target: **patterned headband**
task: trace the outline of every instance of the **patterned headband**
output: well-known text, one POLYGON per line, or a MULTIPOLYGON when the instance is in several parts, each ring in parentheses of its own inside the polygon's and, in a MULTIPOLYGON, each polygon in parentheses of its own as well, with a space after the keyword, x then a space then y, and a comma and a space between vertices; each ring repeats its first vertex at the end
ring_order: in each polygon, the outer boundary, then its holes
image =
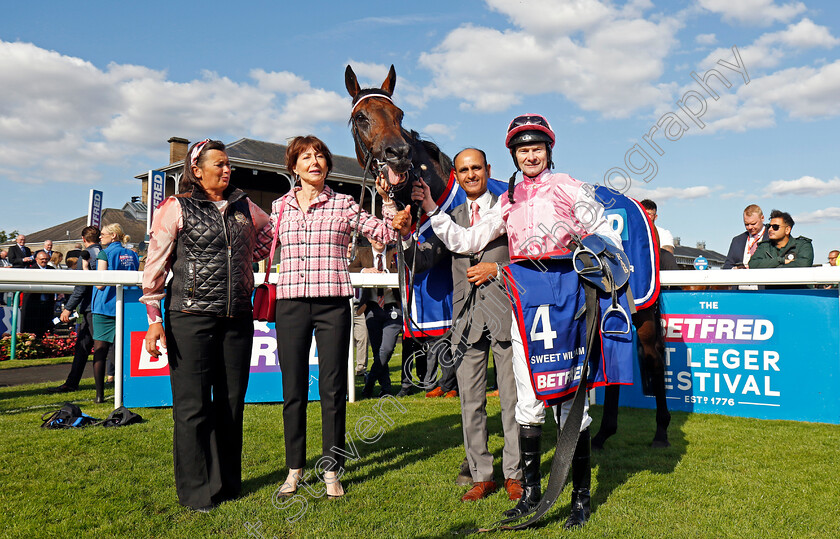
POLYGON ((191 165, 193 166, 197 165, 197 160, 200 153, 205 144, 211 140, 208 138, 196 144, 193 148, 191 152, 190 159, 191 165))

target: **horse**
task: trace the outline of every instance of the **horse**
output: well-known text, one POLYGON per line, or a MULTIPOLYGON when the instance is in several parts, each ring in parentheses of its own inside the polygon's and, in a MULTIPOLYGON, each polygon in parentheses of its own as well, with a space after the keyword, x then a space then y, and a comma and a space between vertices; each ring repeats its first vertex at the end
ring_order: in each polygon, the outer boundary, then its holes
MULTIPOLYGON (((403 112, 393 101, 392 96, 397 81, 393 64, 380 88, 362 89, 350 65, 345 69, 345 84, 353 104, 349 122, 354 140, 357 160, 367 173, 387 175, 393 190, 393 198, 401 204, 417 209, 417 202, 410 199, 411 178, 419 175, 429 185, 433 199, 440 200, 451 182, 452 160, 432 142, 422 140, 416 131, 409 131, 402 127, 403 112)), ((660 319, 657 299, 652 305, 638 310, 632 317, 639 343, 639 355, 646 389, 656 396, 656 430, 651 447, 666 447, 670 445, 667 436, 670 417, 665 396, 665 382, 664 341, 660 328, 660 319)), ((593 449, 602 449, 605 441, 617 431, 619 385, 606 386, 602 422, 599 430, 592 440, 593 449)))
POLYGON ((356 76, 349 64, 345 72, 345 86, 353 101, 353 107, 349 121, 354 139, 357 160, 366 172, 376 177, 380 174, 387 175, 392 188, 392 196, 398 204, 413 207, 412 213, 416 215, 419 208, 419 202, 411 200, 411 180, 420 176, 429 186, 433 197, 437 200, 443 195, 449 184, 452 160, 431 141, 422 140, 417 132, 407 130, 402 127, 403 111, 394 104, 391 97, 396 83, 396 74, 393 64, 380 88, 361 89, 356 76))

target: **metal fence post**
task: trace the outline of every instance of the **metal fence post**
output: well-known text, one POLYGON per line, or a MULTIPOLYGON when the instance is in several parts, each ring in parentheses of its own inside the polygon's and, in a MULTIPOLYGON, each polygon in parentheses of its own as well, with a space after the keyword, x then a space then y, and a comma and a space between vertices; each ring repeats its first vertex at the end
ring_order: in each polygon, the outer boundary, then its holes
POLYGON ((14 292, 11 323, 12 325, 10 351, 10 360, 15 360, 16 351, 18 323, 18 315, 20 299, 20 291, 14 292))
POLYGON ((120 284, 116 286, 116 321, 115 340, 114 344, 115 348, 115 385, 114 408, 117 409, 123 405, 123 339, 124 317, 124 300, 123 298, 124 286, 120 284))

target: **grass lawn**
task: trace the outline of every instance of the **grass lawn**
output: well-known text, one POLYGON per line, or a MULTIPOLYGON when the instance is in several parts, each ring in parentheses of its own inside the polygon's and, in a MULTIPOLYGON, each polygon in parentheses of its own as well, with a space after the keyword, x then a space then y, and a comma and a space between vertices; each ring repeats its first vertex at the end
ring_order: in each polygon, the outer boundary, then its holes
POLYGON ((73 359, 73 356, 67 356, 65 357, 34 359, 30 359, 18 360, 20 359, 0 361, 0 370, 32 366, 52 365, 59 364, 72 363, 73 359))
MULTIPOLYGON (((491 524, 512 504, 502 491, 476 503, 459 502, 466 489, 453 484, 463 453, 458 399, 425 399, 421 393, 398 401, 405 408, 381 407, 393 425, 376 413, 377 398, 348 405, 348 430, 353 436, 358 457, 346 461, 345 499, 333 502, 322 497, 324 485, 313 481, 294 503, 276 507, 271 499, 285 477, 281 405, 248 405, 245 410, 244 489, 242 498, 224 504, 209 514, 195 514, 177 505, 172 474, 172 422, 170 409, 137 409, 146 422, 114 430, 97 427, 65 431, 40 430, 40 415, 71 399, 90 415, 105 418, 113 404, 93 405, 93 381, 87 378, 78 392, 55 396, 42 393, 48 384, 0 388, 0 537, 264 537, 451 537, 459 530, 491 524), (372 425, 374 419, 385 431, 374 443, 364 443, 353 429, 372 425)), ((840 426, 674 413, 670 431, 672 448, 655 450, 648 447, 654 431, 653 410, 622 409, 618 434, 608 441, 606 449, 593 457, 593 517, 577 537, 836 537, 840 518, 840 450, 840 426)), ((569 506, 569 487, 538 529, 517 532, 515 537, 560 537, 569 506)), ((489 398, 490 441, 499 479, 502 446, 499 398, 489 398)), ((309 407, 308 470, 313 468, 320 452, 320 412, 316 402, 309 407)), ((544 486, 550 462, 554 423, 545 428, 543 466, 544 486)), ((602 409, 592 406, 596 426, 602 409)), ((509 531, 492 534, 510 537, 509 531)))

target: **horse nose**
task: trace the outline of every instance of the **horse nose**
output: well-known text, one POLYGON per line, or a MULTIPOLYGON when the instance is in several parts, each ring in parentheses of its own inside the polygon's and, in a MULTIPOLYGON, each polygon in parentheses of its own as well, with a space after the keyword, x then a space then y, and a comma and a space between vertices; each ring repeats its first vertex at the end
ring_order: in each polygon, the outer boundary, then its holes
POLYGON ((407 144, 401 144, 397 145, 390 145, 385 148, 385 152, 386 160, 390 162, 402 162, 411 160, 411 147, 407 144))

